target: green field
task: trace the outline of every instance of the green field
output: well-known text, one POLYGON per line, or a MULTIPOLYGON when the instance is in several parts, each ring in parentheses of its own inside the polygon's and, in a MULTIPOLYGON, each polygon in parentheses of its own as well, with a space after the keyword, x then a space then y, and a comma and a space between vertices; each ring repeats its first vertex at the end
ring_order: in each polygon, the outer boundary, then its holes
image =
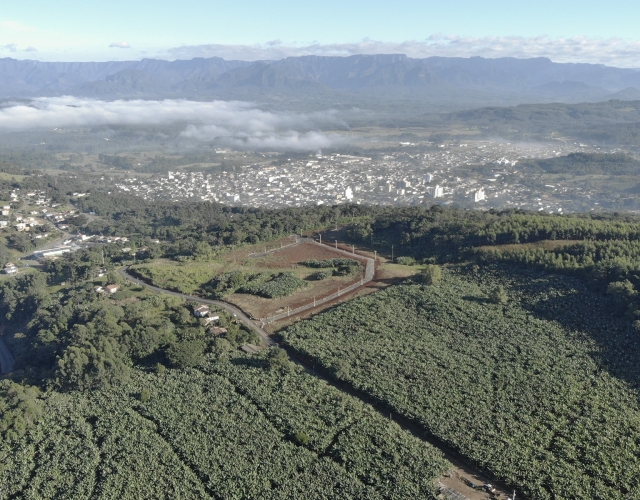
POLYGON ((282 331, 283 338, 294 348, 337 377, 423 427, 498 478, 534 499, 617 499, 640 498, 640 413, 637 362, 640 358, 638 334, 626 318, 615 317, 612 299, 588 290, 581 281, 534 271, 508 271, 491 267, 485 271, 446 271, 440 286, 400 285, 353 301, 282 331), (498 283, 504 286, 510 299, 505 306, 491 303, 487 297, 498 283))
POLYGON ((168 370, 163 375, 135 370, 129 383, 116 388, 90 392, 48 393, 42 398, 43 418, 20 439, 0 441, 0 498, 110 498, 120 500, 138 498, 258 498, 265 499, 304 498, 386 499, 435 498, 435 479, 449 467, 439 451, 416 438, 359 401, 336 390, 295 366, 284 370, 270 368, 264 355, 252 358, 239 354, 220 361, 210 360, 199 370, 168 370))

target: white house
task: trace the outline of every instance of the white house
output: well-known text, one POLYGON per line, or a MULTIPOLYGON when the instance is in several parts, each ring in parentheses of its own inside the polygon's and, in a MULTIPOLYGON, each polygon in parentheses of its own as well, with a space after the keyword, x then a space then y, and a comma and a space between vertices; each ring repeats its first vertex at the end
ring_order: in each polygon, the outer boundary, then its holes
POLYGON ((197 317, 205 317, 209 316, 210 310, 209 306, 204 305, 202 305, 194 309, 194 315, 197 317))
POLYGON ((9 262, 9 263, 6 264, 4 270, 5 273, 11 275, 16 274, 18 270, 14 263, 9 262))

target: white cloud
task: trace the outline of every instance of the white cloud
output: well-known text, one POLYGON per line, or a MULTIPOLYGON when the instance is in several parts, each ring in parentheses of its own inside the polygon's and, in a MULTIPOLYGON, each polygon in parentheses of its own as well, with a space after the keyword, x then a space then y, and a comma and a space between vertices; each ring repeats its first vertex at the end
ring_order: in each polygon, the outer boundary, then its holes
POLYGON ((32 46, 28 46, 28 47, 24 49, 24 52, 37 52, 37 50, 36 48, 32 46))
POLYGON ((17 52, 17 44, 13 43, 12 43, 1 46, 0 45, 0 50, 7 50, 10 52, 17 52))
POLYGON ((335 110, 305 114, 268 112, 258 109, 252 103, 233 101, 200 102, 180 100, 148 101, 144 100, 108 101, 63 97, 35 99, 28 104, 19 103, 0 108, 0 130, 9 131, 61 127, 124 125, 158 125, 185 124, 181 137, 202 141, 221 140, 231 144, 258 149, 291 148, 306 150, 325 148, 340 141, 338 135, 318 131, 323 128, 344 129, 346 125, 335 110))
POLYGON ((124 41, 120 42, 114 42, 109 45, 110 48, 116 48, 129 49, 132 47, 131 46, 128 42, 124 41))
POLYGON ((4 32, 8 31, 15 32, 33 32, 37 31, 37 28, 30 26, 24 24, 17 21, 11 20, 6 20, 4 21, 0 21, 0 27, 4 32))
POLYGON ((366 38, 359 42, 326 44, 314 43, 303 45, 286 44, 279 40, 270 41, 264 44, 240 45, 209 44, 205 45, 174 47, 165 52, 168 57, 180 59, 217 56, 227 59, 254 60, 278 60, 286 57, 307 55, 346 56, 358 54, 404 54, 414 58, 422 58, 434 56, 459 57, 483 56, 488 58, 509 57, 525 58, 538 57, 547 57, 556 62, 572 62, 599 63, 622 67, 640 67, 640 40, 616 38, 570 37, 553 38, 546 36, 531 37, 507 36, 466 37, 462 36, 436 34, 422 40, 410 40, 402 42, 387 42, 372 40, 366 38))

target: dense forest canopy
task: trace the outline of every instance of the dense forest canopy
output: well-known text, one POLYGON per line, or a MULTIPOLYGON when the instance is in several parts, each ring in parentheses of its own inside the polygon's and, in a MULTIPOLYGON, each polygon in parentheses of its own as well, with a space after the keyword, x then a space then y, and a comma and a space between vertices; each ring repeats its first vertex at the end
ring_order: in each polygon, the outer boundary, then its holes
MULTIPOLYGON (((209 203, 168 203, 96 191, 73 201, 81 211, 98 214, 77 222, 84 233, 128 236, 126 253, 121 242, 94 246, 45 262, 39 270, 0 281, 0 313, 4 319, 2 338, 15 357, 15 370, 0 388, 2 473, 17 479, 4 481, 12 494, 55 495, 58 491, 46 474, 63 477, 69 492, 106 491, 115 483, 153 489, 158 477, 144 473, 137 483, 123 473, 100 475, 100 459, 114 465, 122 452, 138 463, 149 462, 148 452, 163 457, 158 463, 169 489, 179 494, 196 491, 204 497, 244 496, 220 478, 230 477, 254 496, 272 498, 305 485, 313 491, 350 491, 353 498, 431 497, 435 478, 448 467, 434 448, 387 423, 352 397, 329 388, 291 364, 277 348, 252 357, 239 353, 238 347, 260 340, 228 314, 219 313, 225 337, 216 336, 193 314, 194 304, 125 282, 116 270, 136 258, 147 263, 159 259, 202 263, 231 248, 330 228, 359 247, 373 251, 406 266, 425 266, 419 277, 303 321, 280 333, 294 353, 310 359, 324 374, 407 419, 501 481, 535 498, 628 498, 638 494, 638 479, 632 472, 640 461, 637 361, 640 326, 640 218, 630 214, 554 215, 513 210, 473 211, 435 205, 430 207, 326 206, 276 210, 230 207, 209 203), (267 484, 243 456, 268 456, 277 479, 267 484), (197 452, 203 439, 211 449, 236 448, 247 454, 233 457, 197 452), (66 422, 72 422, 74 439, 65 444, 55 437, 66 422), (114 294, 97 294, 97 285, 120 285, 114 294), (75 450, 85 447, 87 463, 74 463, 75 450), (28 469, 38 480, 29 485, 20 479, 28 469), (355 409, 339 422, 332 421, 352 404, 355 409), (275 452, 263 450, 276 434, 275 452), (121 434, 134 444, 104 437, 121 434), (54 449, 44 457, 36 449, 54 449), (96 282, 96 269, 107 275, 96 282)), ((264 297, 283 297, 309 284, 287 273, 235 273, 219 274, 202 289, 220 299, 234 289, 264 297)), ((342 259, 305 260, 298 264, 328 274, 358 272, 357 260, 342 259)), ((54 179, 43 176, 27 181, 59 194, 54 179)), ((628 164, 629 159, 592 156, 592 165, 628 164)), ((561 160, 548 168, 564 168, 561 160)))

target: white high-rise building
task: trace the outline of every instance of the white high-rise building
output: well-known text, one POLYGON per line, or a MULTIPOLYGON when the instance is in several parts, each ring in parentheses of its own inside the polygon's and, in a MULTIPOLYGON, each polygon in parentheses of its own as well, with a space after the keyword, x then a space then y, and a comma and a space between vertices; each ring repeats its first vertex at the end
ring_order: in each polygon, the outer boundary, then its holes
POLYGON ((353 191, 351 187, 347 187, 344 195, 346 200, 350 200, 349 201, 353 199, 353 191))
POLYGON ((484 188, 480 188, 480 189, 474 192, 474 202, 478 203, 476 202, 484 201, 486 197, 485 194, 484 188))
POLYGON ((444 192, 444 188, 438 185, 436 185, 433 189, 433 198, 438 198, 443 196, 444 192))

